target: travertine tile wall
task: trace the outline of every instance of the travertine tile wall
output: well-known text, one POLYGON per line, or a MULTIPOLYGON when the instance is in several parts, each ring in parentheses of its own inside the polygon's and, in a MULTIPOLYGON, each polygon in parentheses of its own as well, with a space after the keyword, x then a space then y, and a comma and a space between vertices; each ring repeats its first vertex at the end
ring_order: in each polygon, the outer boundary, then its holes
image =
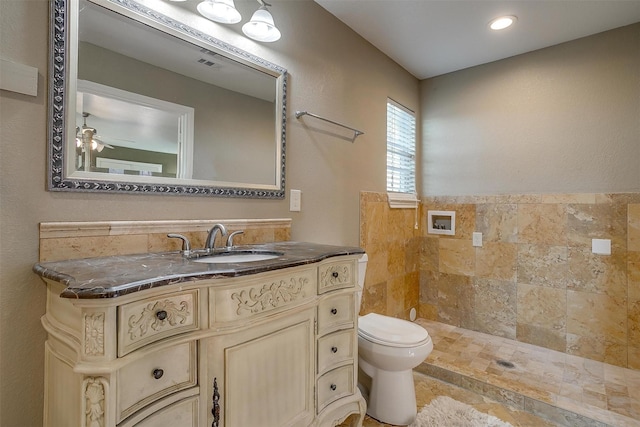
POLYGON ((41 262, 94 257, 122 255, 139 253, 172 251, 181 249, 181 240, 166 237, 168 233, 177 233, 185 235, 190 241, 193 248, 203 248, 209 230, 214 223, 223 223, 229 233, 243 229, 244 233, 234 238, 234 245, 277 242, 290 240, 291 230, 291 219, 259 219, 235 220, 186 220, 164 221, 113 221, 91 222, 53 222, 40 224, 40 254, 39 258, 41 262))
MULTIPOLYGON (((408 319, 410 309, 419 307, 419 293, 420 259, 422 240, 422 233, 420 217, 416 217, 416 209, 390 209, 386 194, 369 192, 360 192, 360 246, 366 250, 369 258, 360 313, 362 315, 372 312, 408 319), (419 228, 414 228, 417 221, 419 228)), ((422 211, 419 207, 418 214, 422 211)))
POLYGON ((622 194, 580 194, 438 197, 424 200, 419 212, 419 228, 414 229, 414 209, 389 209, 386 194, 362 192, 361 197, 361 246, 370 254, 361 314, 373 311, 407 319, 410 307, 419 307, 419 317, 509 338, 624 367, 640 370, 640 193, 622 194), (427 234, 426 215, 429 210, 456 210, 456 236, 427 234), (594 238, 611 240, 612 252, 610 256, 592 254, 591 245, 594 238), (483 232, 483 247, 472 247, 473 231, 483 232))
POLYGON ((423 248, 426 262, 421 265, 420 296, 420 315, 429 319, 505 337, 620 366, 640 369, 640 194, 563 194, 449 198, 442 197, 423 200, 423 210, 456 210, 456 236, 440 236, 425 234, 423 248), (612 252, 610 256, 593 254, 591 244, 594 239, 611 239, 612 252), (472 231, 482 232, 484 243, 479 249, 471 246, 472 231))

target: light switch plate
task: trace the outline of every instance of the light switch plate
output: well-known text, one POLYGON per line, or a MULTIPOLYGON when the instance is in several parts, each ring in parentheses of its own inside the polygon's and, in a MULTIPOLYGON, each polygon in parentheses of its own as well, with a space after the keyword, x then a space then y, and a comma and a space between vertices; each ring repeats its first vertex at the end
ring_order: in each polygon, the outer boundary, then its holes
POLYGON ((291 190, 290 191, 290 211, 295 212, 293 211, 297 212, 301 211, 301 192, 302 191, 293 189, 291 190))
POLYGON ((473 232, 472 237, 472 245, 475 247, 482 247, 483 243, 482 242, 482 233, 480 232, 473 232))
POLYGON ((611 255, 611 239, 592 239, 592 253, 596 254, 605 255, 611 255))

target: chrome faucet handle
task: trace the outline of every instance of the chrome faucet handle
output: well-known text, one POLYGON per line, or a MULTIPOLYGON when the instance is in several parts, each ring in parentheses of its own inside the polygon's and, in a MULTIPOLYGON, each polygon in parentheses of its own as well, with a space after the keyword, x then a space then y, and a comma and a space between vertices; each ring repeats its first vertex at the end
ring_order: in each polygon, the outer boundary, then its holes
POLYGON ((182 252, 185 257, 189 256, 191 252, 191 245, 189 240, 185 235, 171 233, 166 235, 169 238, 178 238, 182 240, 182 252))
POLYGON ((244 231, 240 230, 230 233, 227 239, 226 246, 229 247, 234 247, 233 240, 235 236, 240 234, 244 234, 244 231))

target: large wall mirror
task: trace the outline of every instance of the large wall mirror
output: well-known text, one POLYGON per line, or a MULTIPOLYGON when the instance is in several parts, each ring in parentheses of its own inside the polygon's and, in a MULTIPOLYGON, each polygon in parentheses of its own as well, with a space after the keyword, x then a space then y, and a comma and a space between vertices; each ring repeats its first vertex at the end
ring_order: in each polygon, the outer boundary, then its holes
POLYGON ((229 197, 284 198, 285 164, 286 70, 276 65, 207 35, 192 24, 201 18, 180 19, 186 15, 171 16, 163 2, 146 0, 52 0, 50 92, 49 187, 51 191, 77 191, 204 195, 229 197))

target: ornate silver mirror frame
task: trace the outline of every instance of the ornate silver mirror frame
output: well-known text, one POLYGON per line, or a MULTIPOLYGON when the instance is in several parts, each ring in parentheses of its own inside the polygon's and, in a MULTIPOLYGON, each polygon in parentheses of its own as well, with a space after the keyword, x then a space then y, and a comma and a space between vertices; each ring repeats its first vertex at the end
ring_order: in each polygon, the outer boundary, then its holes
POLYGON ((164 179, 132 178, 105 179, 104 174, 98 174, 97 179, 83 175, 76 177, 70 172, 69 162, 75 162, 75 155, 70 152, 73 145, 69 141, 76 126, 74 118, 76 114, 75 107, 69 107, 71 101, 75 103, 76 91, 75 75, 69 76, 70 61, 77 61, 77 31, 78 5, 78 0, 50 0, 51 15, 49 116, 48 155, 48 187, 50 191, 69 191, 144 194, 191 195, 248 198, 284 199, 285 177, 286 80, 287 70, 219 40, 132 0, 90 0, 101 5, 112 5, 128 17, 188 42, 223 55, 235 61, 275 77, 276 93, 275 111, 276 159, 275 181, 273 185, 240 185, 214 181, 208 182, 168 178, 164 179))

